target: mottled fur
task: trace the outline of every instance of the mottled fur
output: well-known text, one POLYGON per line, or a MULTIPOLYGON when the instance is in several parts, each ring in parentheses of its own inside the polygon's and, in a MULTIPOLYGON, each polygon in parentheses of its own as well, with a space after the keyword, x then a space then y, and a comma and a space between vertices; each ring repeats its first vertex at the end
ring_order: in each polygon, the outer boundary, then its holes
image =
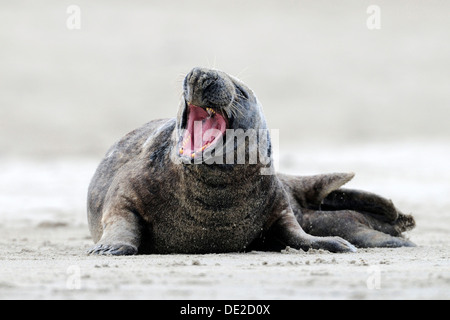
MULTIPOLYGON (((321 248, 335 252, 356 251, 351 242, 358 247, 414 245, 401 237, 401 232, 415 225, 413 219, 398 212, 389 200, 364 192, 340 189, 340 187, 352 178, 353 174, 334 174, 306 177, 297 177, 278 174, 261 174, 261 169, 273 170, 272 163, 264 164, 195 164, 194 160, 181 157, 179 151, 181 132, 185 126, 187 101, 203 108, 210 107, 229 116, 231 129, 267 129, 260 105, 252 91, 240 81, 220 71, 195 68, 184 79, 184 92, 177 118, 152 121, 125 136, 108 151, 93 178, 88 193, 88 218, 91 234, 96 245, 90 249, 90 253, 120 255, 142 253, 212 253, 242 251, 254 249, 273 250, 287 245, 298 249, 321 248)), ((271 147, 269 143, 264 151, 271 157, 271 147)), ((239 147, 235 141, 232 150, 239 147)))

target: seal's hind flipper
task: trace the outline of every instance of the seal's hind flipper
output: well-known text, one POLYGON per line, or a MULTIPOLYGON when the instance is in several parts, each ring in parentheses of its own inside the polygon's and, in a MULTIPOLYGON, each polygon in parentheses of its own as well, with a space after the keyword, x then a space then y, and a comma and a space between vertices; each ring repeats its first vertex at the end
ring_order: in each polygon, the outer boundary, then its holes
POLYGON ((304 230, 310 234, 324 237, 339 236, 359 247, 386 247, 415 246, 412 242, 402 238, 403 232, 414 228, 415 222, 412 216, 403 214, 395 207, 392 201, 372 193, 356 190, 339 188, 353 178, 354 174, 334 173, 305 177, 297 176, 279 175, 279 179, 283 184, 290 199, 290 204, 299 223, 304 230))
MULTIPOLYGON (((376 194, 360 190, 340 188, 354 177, 354 173, 332 173, 312 176, 299 176, 279 175, 280 179, 290 195, 295 210, 296 204, 302 209, 306 209, 326 211, 352 210, 372 217, 383 222, 395 223, 397 220, 406 221, 405 219, 400 219, 401 214, 395 206, 392 201, 376 194)), ((410 229, 415 225, 414 220, 411 216, 408 216, 408 223, 404 224, 405 227, 403 231, 410 229)))
POLYGON ((394 221, 400 216, 392 201, 375 194, 359 190, 345 189, 341 189, 333 191, 324 198, 321 204, 321 209, 325 211, 338 210, 352 210, 373 215, 377 218, 383 221, 394 221))
POLYGON ((358 212, 349 210, 335 211, 321 211, 305 210, 301 221, 301 225, 304 230, 310 234, 317 236, 339 236, 347 240, 354 245, 361 248, 382 247, 413 247, 415 244, 401 236, 402 232, 415 226, 414 219, 410 216, 399 213, 399 217, 394 223, 384 222, 370 216, 362 214, 358 212))
POLYGON ((405 215, 396 208, 391 200, 387 199, 376 194, 359 190, 345 189, 341 188, 332 192, 321 202, 320 210, 325 211, 330 211, 351 210, 363 215, 370 220, 370 225, 373 229, 399 236, 403 232, 415 228, 415 219, 410 215, 405 215))
POLYGON ((318 209, 324 199, 332 192, 338 189, 349 181, 354 177, 354 173, 332 173, 328 174, 324 174, 309 176, 293 176, 281 174, 277 175, 287 190, 295 199, 301 207, 305 208, 318 209))

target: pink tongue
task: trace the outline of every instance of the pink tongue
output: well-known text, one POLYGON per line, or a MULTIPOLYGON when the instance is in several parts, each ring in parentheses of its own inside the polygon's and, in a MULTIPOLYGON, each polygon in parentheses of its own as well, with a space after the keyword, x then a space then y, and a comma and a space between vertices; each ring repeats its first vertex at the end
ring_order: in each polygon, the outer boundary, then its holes
POLYGON ((188 117, 187 130, 183 138, 182 146, 183 154, 191 156, 194 153, 202 151, 208 147, 210 143, 213 143, 215 139, 221 135, 223 136, 227 126, 227 122, 223 116, 216 112, 213 116, 209 115, 207 111, 202 108, 193 105, 189 105, 189 113, 188 117))

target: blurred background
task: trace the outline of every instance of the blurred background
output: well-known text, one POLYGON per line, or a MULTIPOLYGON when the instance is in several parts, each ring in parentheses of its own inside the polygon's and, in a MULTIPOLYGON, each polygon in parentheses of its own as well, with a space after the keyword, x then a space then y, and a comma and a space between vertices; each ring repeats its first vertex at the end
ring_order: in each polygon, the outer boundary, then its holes
POLYGON ((193 66, 215 67, 240 78, 253 89, 264 106, 266 117, 271 128, 280 129, 281 149, 287 148, 294 143, 299 148, 307 144, 340 145, 400 141, 441 141, 448 144, 450 137, 450 1, 294 1, 126 1, 49 0, 45 1, 1 1, 0 9, 0 156, 50 158, 72 156, 101 157, 112 143, 128 132, 150 120, 175 116, 181 91, 181 80, 193 66), (380 30, 369 30, 367 7, 374 4, 380 7, 380 30), (71 4, 80 7, 79 29, 69 29, 66 24, 73 16, 66 11, 71 4))
POLYGON ((450 176, 450 2, 445 0, 381 0, 235 1, 197 0, 191 1, 15 0, 0 3, 0 219, 64 219, 85 224, 85 203, 87 187, 98 163, 109 147, 122 136, 152 119, 174 117, 178 107, 183 77, 195 66, 214 67, 241 78, 257 95, 263 105, 270 129, 279 129, 280 170, 302 174, 335 171, 354 171, 358 174, 352 185, 393 197, 409 211, 418 211, 418 206, 433 203, 440 208, 449 208, 450 176), (379 7, 379 20, 374 19, 376 13, 367 9, 372 5, 379 7), (378 22, 380 29, 368 28, 378 22))

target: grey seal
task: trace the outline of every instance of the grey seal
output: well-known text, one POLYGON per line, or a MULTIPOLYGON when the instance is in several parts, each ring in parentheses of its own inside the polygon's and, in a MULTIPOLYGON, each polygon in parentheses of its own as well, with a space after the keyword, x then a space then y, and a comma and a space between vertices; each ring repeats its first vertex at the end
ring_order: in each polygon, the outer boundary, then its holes
POLYGON ((335 173, 310 176, 292 176, 274 172, 270 136, 260 103, 251 89, 238 79, 220 71, 195 67, 184 79, 182 96, 176 118, 152 121, 128 134, 110 148, 96 171, 88 190, 88 223, 95 245, 87 251, 92 254, 130 255, 140 253, 148 254, 241 252, 252 250, 279 250, 287 246, 298 249, 323 249, 333 252, 355 252, 357 247, 388 247, 415 246, 401 234, 415 226, 413 217, 400 212, 390 200, 369 192, 340 188, 353 178, 353 173, 335 173), (259 133, 253 136, 247 135, 243 139, 229 138, 235 132, 246 133, 250 131, 259 133), (252 157, 255 147, 250 144, 256 141, 258 152, 257 161, 252 157), (239 160, 239 150, 243 151, 239 160))

